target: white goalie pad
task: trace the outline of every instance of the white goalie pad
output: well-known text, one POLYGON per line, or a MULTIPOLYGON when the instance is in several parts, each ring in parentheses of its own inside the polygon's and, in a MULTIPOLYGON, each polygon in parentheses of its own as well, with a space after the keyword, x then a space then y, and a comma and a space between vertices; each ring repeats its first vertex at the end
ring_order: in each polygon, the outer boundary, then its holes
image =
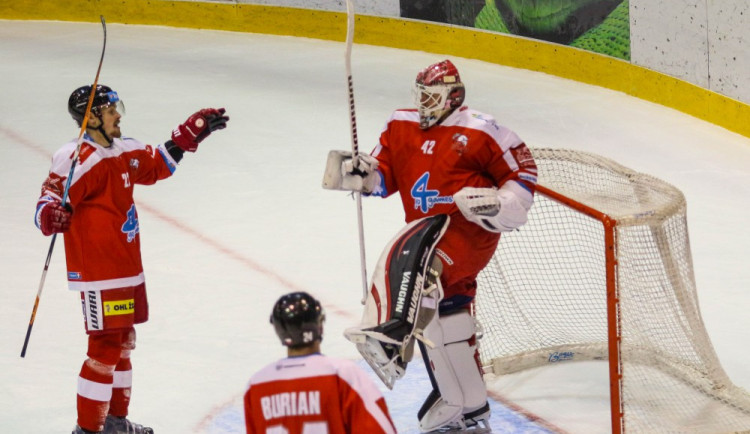
POLYGON ((439 275, 442 270, 442 263, 434 255, 435 246, 446 230, 450 219, 447 215, 438 215, 414 221, 401 230, 385 248, 373 275, 373 284, 366 300, 364 313, 360 325, 346 330, 344 336, 356 345, 359 352, 387 387, 391 389, 395 381, 404 375, 406 366, 413 356, 414 340, 422 338, 422 331, 436 314, 439 302, 442 297, 442 290, 439 284, 439 275))
POLYGON ((424 332, 425 344, 422 348, 431 377, 438 390, 429 397, 418 414, 420 430, 427 432, 441 428, 450 428, 465 429, 470 426, 483 424, 489 416, 486 388, 481 371, 475 358, 476 346, 472 341, 476 331, 475 321, 468 311, 463 310, 437 318, 428 325, 424 332))

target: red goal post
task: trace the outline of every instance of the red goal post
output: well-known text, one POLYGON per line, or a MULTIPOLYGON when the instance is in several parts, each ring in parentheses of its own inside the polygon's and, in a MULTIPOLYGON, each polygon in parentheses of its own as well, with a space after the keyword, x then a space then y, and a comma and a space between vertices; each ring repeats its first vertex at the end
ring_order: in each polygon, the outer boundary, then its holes
POLYGON ((479 343, 481 361, 487 374, 502 375, 528 369, 596 359, 608 364, 612 432, 730 432, 750 429, 750 396, 744 389, 734 386, 723 371, 703 324, 698 304, 688 238, 685 197, 678 189, 659 179, 629 169, 603 157, 584 152, 561 149, 531 149, 539 168, 539 185, 528 223, 519 230, 504 234, 489 265, 480 273, 475 313, 484 333, 479 343))

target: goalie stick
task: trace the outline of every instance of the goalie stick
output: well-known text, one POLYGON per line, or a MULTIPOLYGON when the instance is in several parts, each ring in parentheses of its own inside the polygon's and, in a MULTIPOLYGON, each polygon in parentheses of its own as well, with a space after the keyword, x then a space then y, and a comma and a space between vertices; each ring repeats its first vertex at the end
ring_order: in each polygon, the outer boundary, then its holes
MULTIPOLYGON (((67 201, 67 197, 78 159, 83 140, 83 136, 85 132, 97 86, 106 48, 106 42, 107 38, 106 25, 104 17, 100 15, 103 32, 103 43, 101 55, 94 82, 93 82, 86 109, 79 133, 76 149, 72 157, 72 161, 71 166, 64 190, 62 200, 63 206, 67 201)), ((45 281, 54 247, 56 239, 57 233, 53 233, 52 237, 35 300, 20 357, 24 358, 27 350, 31 332, 35 319, 45 281)))
MULTIPOLYGON (((353 86, 353 82, 351 68, 351 53, 353 42, 355 19, 353 0, 347 0, 347 29, 345 59, 346 72, 347 76, 349 110, 350 116, 350 124, 352 151, 352 164, 354 169, 359 168, 359 155, 357 130, 353 86)), ((354 192, 357 206, 358 230, 359 236, 362 288, 362 295, 361 304, 364 305, 366 301, 368 289, 364 240, 362 201, 361 192, 354 192)))

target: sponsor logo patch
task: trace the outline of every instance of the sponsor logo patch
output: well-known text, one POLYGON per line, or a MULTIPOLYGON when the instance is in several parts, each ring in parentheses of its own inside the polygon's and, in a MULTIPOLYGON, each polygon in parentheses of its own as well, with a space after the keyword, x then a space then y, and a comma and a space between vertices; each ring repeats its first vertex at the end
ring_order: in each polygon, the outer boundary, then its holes
MULTIPOLYGON (((82 143, 78 158, 79 165, 83 163, 92 155, 96 152, 96 147, 88 143, 82 143)), ((72 159, 72 153, 71 156, 72 159)))
POLYGON ((431 208, 438 204, 451 204, 454 202, 452 196, 440 196, 440 191, 429 189, 428 184, 430 173, 426 171, 414 184, 411 189, 411 195, 414 201, 414 209, 420 209, 424 214, 428 213, 431 208))
POLYGON ((104 315, 107 316, 120 315, 133 314, 135 306, 134 299, 128 299, 126 300, 117 300, 107 301, 103 302, 104 311, 104 315))
POLYGON ((82 276, 80 272, 76 272, 73 271, 69 272, 68 273, 68 280, 81 280, 82 278, 82 276))

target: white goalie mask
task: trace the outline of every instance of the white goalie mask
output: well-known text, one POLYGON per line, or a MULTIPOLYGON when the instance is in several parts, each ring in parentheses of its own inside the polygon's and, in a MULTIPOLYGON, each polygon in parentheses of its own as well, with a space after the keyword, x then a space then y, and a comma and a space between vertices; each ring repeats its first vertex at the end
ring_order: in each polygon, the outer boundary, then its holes
POLYGON ((464 86, 456 68, 449 59, 429 66, 418 73, 413 90, 414 102, 419 112, 421 129, 427 129, 439 122, 456 108, 460 107, 464 100, 465 94, 464 86))

